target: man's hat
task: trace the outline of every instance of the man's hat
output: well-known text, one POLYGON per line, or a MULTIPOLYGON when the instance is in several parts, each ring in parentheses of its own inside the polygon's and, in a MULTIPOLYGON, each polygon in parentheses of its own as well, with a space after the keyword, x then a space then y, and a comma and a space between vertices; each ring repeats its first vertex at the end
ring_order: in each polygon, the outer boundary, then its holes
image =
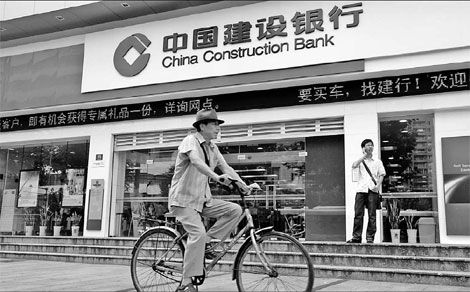
POLYGON ((225 121, 221 120, 218 119, 216 111, 213 109, 203 109, 199 111, 198 111, 196 116, 196 120, 193 124, 193 128, 194 126, 195 128, 203 121, 217 121, 219 125, 223 124, 224 122, 225 121))

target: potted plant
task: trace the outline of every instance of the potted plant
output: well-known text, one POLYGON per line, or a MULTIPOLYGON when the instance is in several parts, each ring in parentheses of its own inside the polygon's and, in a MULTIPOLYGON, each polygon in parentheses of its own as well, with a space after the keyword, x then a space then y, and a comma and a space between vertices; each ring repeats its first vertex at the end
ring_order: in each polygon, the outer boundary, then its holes
POLYGON ((414 215, 412 212, 410 215, 406 216, 404 216, 407 227, 408 243, 416 243, 417 241, 417 235, 416 222, 412 222, 414 221, 414 215))
POLYGON ((78 236, 79 233, 80 223, 82 216, 77 214, 76 210, 72 215, 71 218, 72 228, 71 226, 72 232, 72 236, 78 236))
POLYGON ((52 215, 48 208, 41 208, 40 213, 40 231, 39 235, 42 236, 46 236, 46 233, 47 225, 52 215))
POLYGON ((60 236, 60 232, 62 227, 62 214, 59 213, 61 212, 56 212, 53 221, 54 219, 54 236, 60 236))
POLYGON ((35 216, 31 210, 27 208, 24 209, 25 213, 24 217, 25 223, 25 235, 28 236, 32 236, 33 228, 35 221, 35 216))
POLYGON ((400 200, 391 198, 387 200, 387 213, 389 222, 391 226, 391 235, 392 243, 399 243, 400 241, 400 231, 399 227, 400 213, 400 206, 399 201, 400 200))

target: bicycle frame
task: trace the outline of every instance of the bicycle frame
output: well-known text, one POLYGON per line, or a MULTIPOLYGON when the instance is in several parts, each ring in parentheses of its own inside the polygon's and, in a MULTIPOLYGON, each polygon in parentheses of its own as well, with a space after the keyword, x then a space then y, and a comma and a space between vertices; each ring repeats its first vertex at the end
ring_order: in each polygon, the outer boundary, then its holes
MULTIPOLYGON (((229 243, 225 244, 225 242, 231 233, 227 233, 214 247, 223 246, 222 251, 208 264, 205 267, 206 277, 209 273, 215 266, 218 262, 227 252, 231 250, 234 245, 239 242, 239 241, 243 235, 249 233, 249 237, 246 238, 243 244, 246 244, 247 241, 251 240, 255 249, 257 255, 267 272, 270 273, 273 271, 271 264, 269 263, 264 255, 264 251, 258 246, 256 239, 256 234, 267 231, 272 230, 272 226, 257 230, 255 230, 254 226, 253 219, 249 210, 246 206, 245 200, 243 195, 241 195, 242 204, 244 211, 237 221, 236 227, 246 218, 247 222, 243 228, 236 234, 229 243)), ((175 228, 166 226, 160 226, 155 228, 167 229, 178 236, 173 240, 173 244, 175 245, 182 241, 189 233, 185 232, 181 235, 175 228)), ((236 259, 238 258, 238 250, 237 252, 236 259)), ((162 255, 164 258, 167 254, 162 255)), ((176 226, 176 223, 171 224, 176 226)))
MULTIPOLYGON (((249 231, 250 236, 245 239, 245 242, 251 240, 255 248, 256 252, 262 263, 264 267, 268 272, 272 271, 271 267, 264 256, 263 251, 259 247, 256 241, 256 232, 260 232, 262 230, 269 230, 273 227, 267 227, 262 229, 255 232, 253 221, 251 214, 248 208, 245 208, 244 211, 237 222, 237 226, 245 217, 247 219, 247 223, 228 244, 224 244, 226 239, 231 234, 229 233, 216 244, 216 246, 223 246, 222 252, 215 257, 205 268, 207 274, 212 270, 217 263, 235 244, 239 241, 241 237, 249 231)), ((236 257, 237 259, 238 252, 236 257)))

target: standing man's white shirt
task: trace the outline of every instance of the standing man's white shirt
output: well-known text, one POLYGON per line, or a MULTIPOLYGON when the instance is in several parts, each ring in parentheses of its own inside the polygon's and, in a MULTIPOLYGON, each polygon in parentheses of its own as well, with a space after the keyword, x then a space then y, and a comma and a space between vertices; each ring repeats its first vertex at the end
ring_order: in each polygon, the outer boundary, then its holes
MULTIPOLYGON (((375 187, 375 185, 363 164, 364 163, 360 163, 357 168, 353 168, 354 171, 359 172, 354 176, 358 178, 356 189, 356 192, 367 193, 375 187)), ((379 176, 385 176, 386 173, 382 161, 378 159, 376 159, 372 158, 364 160, 372 174, 377 183, 379 176)))

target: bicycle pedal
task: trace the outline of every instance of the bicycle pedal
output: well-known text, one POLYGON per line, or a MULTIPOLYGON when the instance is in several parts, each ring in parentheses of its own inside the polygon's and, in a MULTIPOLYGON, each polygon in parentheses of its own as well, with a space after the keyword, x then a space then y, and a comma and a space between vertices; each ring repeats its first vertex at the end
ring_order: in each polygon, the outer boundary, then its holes
POLYGON ((192 284, 196 286, 196 287, 203 284, 205 279, 205 268, 203 271, 203 275, 197 276, 195 276, 191 278, 192 284))

